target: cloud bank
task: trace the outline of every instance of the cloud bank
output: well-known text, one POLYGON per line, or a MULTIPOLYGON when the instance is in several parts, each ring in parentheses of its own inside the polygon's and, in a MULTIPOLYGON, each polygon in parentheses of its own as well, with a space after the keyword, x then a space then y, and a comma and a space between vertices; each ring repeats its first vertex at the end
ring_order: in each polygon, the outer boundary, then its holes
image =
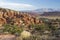
POLYGON ((0 0, 0 7, 5 8, 16 10, 31 10, 35 9, 35 6, 29 4, 17 3, 7 2, 3 0, 0 0))

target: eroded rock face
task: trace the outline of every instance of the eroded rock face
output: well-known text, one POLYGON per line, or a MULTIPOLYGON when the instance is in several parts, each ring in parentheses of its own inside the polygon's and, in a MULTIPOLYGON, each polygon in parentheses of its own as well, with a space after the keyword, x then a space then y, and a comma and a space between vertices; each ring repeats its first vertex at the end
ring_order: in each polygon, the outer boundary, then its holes
POLYGON ((15 36, 13 35, 0 35, 0 40, 16 40, 15 36))
POLYGON ((26 26, 28 26, 33 23, 34 24, 41 24, 42 23, 41 20, 37 19, 35 19, 37 18, 32 16, 26 12, 21 12, 8 9, 6 9, 0 8, 0 24, 1 26, 5 24, 10 24, 19 26, 23 24, 26 26))
POLYGON ((6 24, 6 19, 4 18, 0 18, 0 27, 5 24, 6 24))

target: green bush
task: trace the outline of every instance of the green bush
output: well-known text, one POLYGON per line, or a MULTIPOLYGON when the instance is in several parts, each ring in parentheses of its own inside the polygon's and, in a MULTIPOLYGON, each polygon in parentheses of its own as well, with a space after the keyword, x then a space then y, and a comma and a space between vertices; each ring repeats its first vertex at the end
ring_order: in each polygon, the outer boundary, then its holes
POLYGON ((48 25, 44 24, 39 24, 41 25, 37 24, 33 24, 30 26, 34 29, 39 30, 49 30, 49 29, 48 25))
POLYGON ((5 24, 4 27, 3 31, 6 32, 10 33, 11 34, 15 34, 20 35, 20 34, 23 30, 23 29, 15 25, 5 24))

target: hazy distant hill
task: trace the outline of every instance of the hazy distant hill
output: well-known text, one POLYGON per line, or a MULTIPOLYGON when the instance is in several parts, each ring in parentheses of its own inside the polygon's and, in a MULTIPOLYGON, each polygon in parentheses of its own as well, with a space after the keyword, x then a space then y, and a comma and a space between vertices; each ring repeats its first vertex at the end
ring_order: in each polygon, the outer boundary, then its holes
POLYGON ((60 12, 56 12, 58 11, 54 12, 45 12, 39 16, 60 16, 60 12))
POLYGON ((40 13, 43 12, 53 12, 58 11, 59 13, 60 9, 56 9, 48 8, 43 8, 39 9, 33 10, 40 13))
POLYGON ((27 12, 31 15, 38 16, 60 16, 60 9, 56 9, 48 8, 43 8, 39 9, 27 11, 23 11, 25 12, 27 12))

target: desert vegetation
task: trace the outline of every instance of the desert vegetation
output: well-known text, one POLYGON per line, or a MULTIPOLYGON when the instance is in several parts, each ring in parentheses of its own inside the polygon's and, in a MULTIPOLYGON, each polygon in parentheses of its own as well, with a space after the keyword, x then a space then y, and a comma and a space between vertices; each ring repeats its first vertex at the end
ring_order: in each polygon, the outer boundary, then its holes
POLYGON ((9 10, 9 9, 2 9, 2 8, 0 8, 0 14, 1 16, 0 16, 0 35, 1 35, 1 38, 3 38, 3 36, 6 37, 5 39, 1 39, 1 40, 60 40, 59 38, 60 38, 60 19, 53 20, 54 19, 40 18, 40 17, 33 16, 29 14, 27 12, 18 12, 19 11, 9 10), (14 37, 10 38, 11 37, 10 35, 12 35, 14 37), (8 34, 9 36, 7 36, 8 34), (3 36, 2 36, 3 35, 3 36), (4 35, 5 35, 5 36, 4 35), (7 36, 7 37, 6 36, 7 36), (9 36, 10 36, 10 37, 9 36))

